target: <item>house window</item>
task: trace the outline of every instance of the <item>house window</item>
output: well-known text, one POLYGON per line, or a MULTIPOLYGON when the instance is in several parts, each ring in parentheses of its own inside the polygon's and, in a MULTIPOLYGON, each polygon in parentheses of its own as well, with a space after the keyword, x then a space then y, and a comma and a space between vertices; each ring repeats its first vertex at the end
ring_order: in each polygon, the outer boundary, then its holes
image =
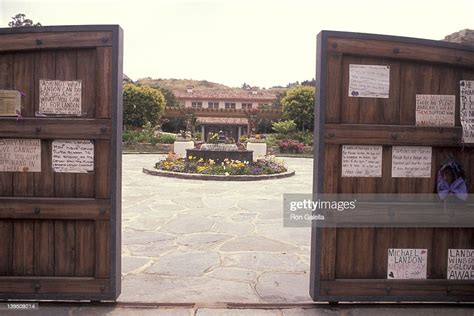
POLYGON ((252 103, 242 103, 242 109, 252 109, 253 105, 252 103))
POLYGON ((234 109, 236 108, 236 104, 234 103, 225 103, 225 108, 228 109, 234 109))
POLYGON ((219 107, 219 102, 208 102, 208 108, 213 109, 218 109, 219 107))
POLYGON ((191 103, 193 108, 202 108, 202 102, 193 102, 191 103))

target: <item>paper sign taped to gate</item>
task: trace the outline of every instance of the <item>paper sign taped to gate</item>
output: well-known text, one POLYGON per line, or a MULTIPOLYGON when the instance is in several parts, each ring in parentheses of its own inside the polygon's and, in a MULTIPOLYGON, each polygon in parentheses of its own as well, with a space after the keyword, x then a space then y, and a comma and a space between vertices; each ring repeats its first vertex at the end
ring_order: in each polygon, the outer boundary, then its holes
POLYGON ((382 146, 360 145, 342 145, 342 177, 382 177, 382 146))
POLYGON ((8 139, 2 138, 0 141, 0 171, 5 172, 41 172, 41 141, 38 139, 8 139))
POLYGON ((474 280, 474 249, 448 249, 448 255, 447 280, 474 280))
POLYGON ((94 143, 90 140, 56 140, 52 142, 52 167, 54 172, 71 173, 83 173, 92 172, 94 169, 94 143))
POLYGON ((439 95, 417 94, 416 97, 416 126, 423 126, 446 127, 453 127, 455 123, 454 119, 455 115, 455 95, 439 95))
POLYGON ((40 80, 39 95, 39 114, 73 115, 77 116, 81 115, 82 110, 81 108, 82 86, 82 82, 80 81, 43 80, 40 80))
POLYGON ((0 90, 0 116, 17 116, 17 110, 19 114, 21 111, 21 95, 19 91, 15 90, 0 90))
POLYGON ((460 120, 462 125, 463 135, 463 142, 468 143, 474 143, 474 81, 470 80, 461 80, 460 83, 460 120))
POLYGON ((432 147, 426 146, 392 146, 392 177, 399 178, 430 178, 431 176, 432 147))
POLYGON ((408 249, 400 248, 396 249, 390 248, 388 251, 388 256, 387 279, 426 279, 427 269, 427 249, 408 249))
POLYGON ((349 64, 349 87, 348 96, 351 97, 380 98, 389 98, 390 76, 390 66, 386 65, 367 65, 349 64))

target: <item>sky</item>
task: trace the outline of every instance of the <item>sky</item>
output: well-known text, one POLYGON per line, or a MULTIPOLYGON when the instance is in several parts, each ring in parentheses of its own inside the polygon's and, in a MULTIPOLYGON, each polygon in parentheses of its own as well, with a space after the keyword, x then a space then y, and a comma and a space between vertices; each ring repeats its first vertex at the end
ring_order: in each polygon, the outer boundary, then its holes
POLYGON ((474 29, 474 0, 449 1, 445 0, 375 0, 330 0, 326 1, 308 0, 79 0, 0 0, 0 27, 6 27, 12 16, 22 12, 29 18, 44 25, 105 24, 118 24, 124 29, 124 72, 134 80, 145 77, 205 80, 221 83, 235 87, 241 86, 244 82, 258 87, 284 86, 291 82, 309 80, 315 77, 316 51, 316 36, 322 30, 346 31, 392 35, 439 40, 450 34, 466 28, 474 29))

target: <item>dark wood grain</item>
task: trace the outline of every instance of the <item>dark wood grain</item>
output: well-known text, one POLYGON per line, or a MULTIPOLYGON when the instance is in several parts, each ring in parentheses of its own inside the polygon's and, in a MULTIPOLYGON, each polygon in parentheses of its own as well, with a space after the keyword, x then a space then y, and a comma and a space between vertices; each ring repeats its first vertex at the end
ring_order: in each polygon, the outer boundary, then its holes
POLYGON ((61 221, 57 220, 55 223, 55 276, 75 276, 76 252, 76 238, 75 221, 61 221))
POLYGON ((10 220, 0 220, 0 276, 7 276, 12 274, 12 264, 13 242, 13 222, 10 220))
MULTIPOLYGON (((13 89, 14 84, 13 63, 13 54, 0 54, 0 89, 8 90, 13 89)), ((0 172, 0 196, 13 196, 13 173, 9 172, 0 172)))
POLYGON ((55 262, 54 258, 55 254, 55 228, 54 221, 50 220, 36 220, 34 223, 34 275, 39 276, 55 276, 55 262))
POLYGON ((22 220, 20 221, 15 221, 13 224, 13 266, 12 270, 14 275, 19 276, 30 276, 34 274, 34 222, 31 220, 22 220))
POLYGON ((16 51, 51 48, 53 49, 64 48, 76 48, 93 47, 112 46, 112 36, 111 32, 69 32, 59 33, 45 32, 47 33, 33 34, 2 34, 2 46, 0 46, 0 51, 16 51), (41 40, 41 44, 38 44, 37 40, 41 40))

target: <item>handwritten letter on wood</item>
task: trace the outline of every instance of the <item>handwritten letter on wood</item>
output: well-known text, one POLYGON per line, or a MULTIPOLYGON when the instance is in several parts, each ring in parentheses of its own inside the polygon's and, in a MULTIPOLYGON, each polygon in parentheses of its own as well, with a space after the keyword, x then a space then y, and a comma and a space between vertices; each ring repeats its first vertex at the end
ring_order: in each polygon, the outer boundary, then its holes
POLYGON ((71 81, 49 80, 40 80, 40 85, 39 92, 40 90, 39 103, 39 112, 43 114, 70 115, 81 115, 81 96, 82 86, 81 81, 71 81))
POLYGON ((463 134, 463 141, 466 143, 474 143, 474 81, 462 80, 460 83, 460 118, 462 126, 463 134))
POLYGON ((431 177, 432 148, 428 146, 392 146, 392 177, 403 178, 403 177, 410 178, 427 178, 431 177))
POLYGON ((73 173, 83 173, 92 172, 94 169, 94 145, 93 141, 87 140, 55 140, 52 144, 52 167, 54 172, 73 173))
POLYGON ((382 146, 354 145, 342 145, 342 177, 382 177, 382 146))
POLYGON ((41 172, 41 141, 38 139, 0 139, 0 171, 7 172, 41 172))
POLYGON ((438 95, 416 94, 416 126, 450 127, 454 127, 455 101, 455 95, 438 95))
POLYGON ((390 66, 372 65, 364 65, 350 64, 349 69, 349 97, 383 98, 389 98, 390 76, 390 66))

